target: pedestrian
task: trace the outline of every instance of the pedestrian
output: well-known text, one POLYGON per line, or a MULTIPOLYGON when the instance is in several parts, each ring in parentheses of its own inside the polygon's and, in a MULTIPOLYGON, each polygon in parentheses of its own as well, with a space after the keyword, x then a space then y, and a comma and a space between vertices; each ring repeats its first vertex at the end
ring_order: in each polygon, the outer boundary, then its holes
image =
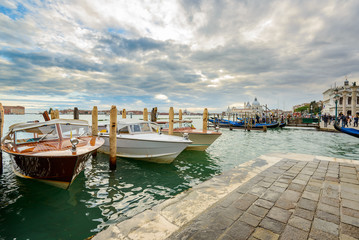
POLYGON ((357 113, 354 118, 354 122, 353 126, 355 127, 359 127, 358 126, 359 115, 357 113))
POLYGON ((328 119, 328 117, 325 113, 323 117, 324 127, 327 127, 328 119))

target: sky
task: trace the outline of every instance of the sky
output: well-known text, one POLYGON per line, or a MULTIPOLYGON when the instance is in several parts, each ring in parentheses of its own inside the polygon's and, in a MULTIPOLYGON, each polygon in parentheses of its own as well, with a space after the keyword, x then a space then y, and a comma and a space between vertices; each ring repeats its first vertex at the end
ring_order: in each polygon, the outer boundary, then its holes
POLYGON ((0 0, 0 102, 4 105, 24 105, 27 112, 43 111, 52 108, 65 109, 77 107, 85 110, 97 105, 100 110, 110 109, 112 105, 129 110, 158 107, 160 111, 168 111, 170 106, 200 113, 206 106, 211 113, 225 111, 228 106, 241 107, 244 102, 253 102, 256 96, 261 104, 267 104, 269 108, 291 110, 295 104, 322 100, 322 93, 335 84, 342 85, 347 75, 349 82, 359 81, 359 28, 358 24, 359 0, 335 0, 317 1, 289 0, 268 1, 252 0, 248 1, 222 0, 185 0, 181 1, 165 0, 128 1, 124 0, 0 0))

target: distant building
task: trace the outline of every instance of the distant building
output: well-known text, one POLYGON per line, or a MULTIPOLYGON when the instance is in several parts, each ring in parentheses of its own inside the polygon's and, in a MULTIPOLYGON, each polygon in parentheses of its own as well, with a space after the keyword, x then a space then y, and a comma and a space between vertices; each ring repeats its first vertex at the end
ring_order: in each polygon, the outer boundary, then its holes
POLYGON ((258 101, 256 97, 251 105, 248 101, 247 103, 245 102, 243 108, 239 108, 233 107, 232 108, 228 107, 227 110, 227 114, 256 114, 260 116, 265 112, 263 108, 258 101))
POLYGON ((4 110, 4 114, 9 114, 20 115, 24 115, 25 113, 25 107, 21 106, 3 106, 4 110))
POLYGON ((323 106, 322 115, 326 114, 335 115, 335 97, 337 94, 337 112, 338 114, 342 113, 346 115, 354 115, 359 112, 359 106, 358 87, 354 81, 350 87, 349 82, 347 79, 344 81, 344 85, 332 88, 332 87, 323 92, 323 106))

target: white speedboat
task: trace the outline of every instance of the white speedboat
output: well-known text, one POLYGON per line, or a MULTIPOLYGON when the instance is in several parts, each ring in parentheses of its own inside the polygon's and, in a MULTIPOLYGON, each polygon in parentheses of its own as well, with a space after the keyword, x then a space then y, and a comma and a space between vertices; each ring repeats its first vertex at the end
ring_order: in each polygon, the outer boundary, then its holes
MULTIPOLYGON (((180 120, 174 122, 173 131, 173 135, 176 136, 181 136, 185 134, 187 134, 189 138, 192 142, 185 150, 205 151, 217 138, 221 136, 222 133, 215 131, 205 130, 207 131, 198 130, 192 125, 192 121, 190 120, 180 120)), ((160 131, 165 134, 168 134, 169 129, 169 125, 168 121, 156 121, 157 125, 161 128, 160 131)))
MULTIPOLYGON (((151 127, 150 122, 147 121, 122 119, 118 121, 117 132, 117 156, 126 158, 130 158, 159 163, 171 163, 188 145, 192 143, 187 137, 183 137, 171 136, 155 132, 151 127)), ((98 150, 108 154, 110 152, 109 135, 109 125, 99 126, 100 136, 105 139, 105 144, 98 150)))

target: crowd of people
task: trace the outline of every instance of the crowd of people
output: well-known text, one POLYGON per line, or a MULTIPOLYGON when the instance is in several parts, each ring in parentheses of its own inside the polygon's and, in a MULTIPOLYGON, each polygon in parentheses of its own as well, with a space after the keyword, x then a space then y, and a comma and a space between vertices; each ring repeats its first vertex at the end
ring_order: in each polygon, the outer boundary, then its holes
MULTIPOLYGON (((353 127, 358 127, 358 124, 359 116, 357 113, 354 117, 350 115, 345 116, 344 114, 340 113, 338 117, 338 123, 341 124, 342 127, 347 127, 352 126, 352 122, 353 123, 353 127)), ((326 127, 332 123, 332 121, 334 125, 335 120, 335 116, 324 114, 322 117, 322 119, 324 123, 324 127, 326 127)))

